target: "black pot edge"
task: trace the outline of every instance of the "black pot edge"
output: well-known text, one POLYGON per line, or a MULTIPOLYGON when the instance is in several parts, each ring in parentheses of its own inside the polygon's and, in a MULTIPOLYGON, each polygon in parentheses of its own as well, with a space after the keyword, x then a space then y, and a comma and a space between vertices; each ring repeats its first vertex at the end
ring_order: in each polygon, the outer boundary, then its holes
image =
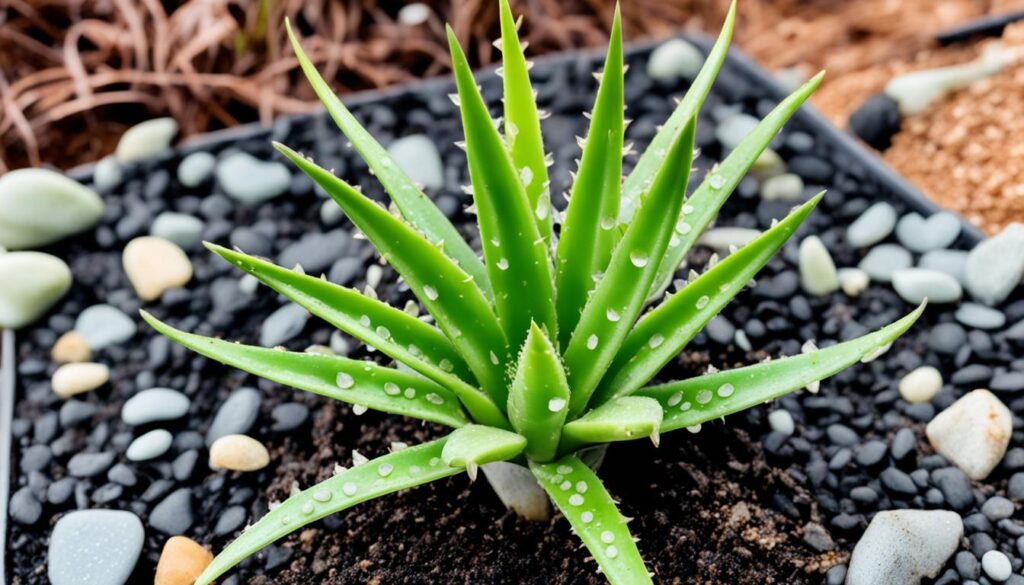
MULTIPOLYGON (((880 184, 917 211, 929 214, 945 210, 900 176, 888 165, 849 134, 838 129, 809 104, 804 104, 794 117, 848 156, 864 166, 880 184)), ((6 583, 6 549, 9 492, 12 470, 11 460, 12 426, 16 380, 14 331, 4 331, 0 348, 0 428, 6 428, 7 432, 0 432, 0 546, 0 584, 6 583)), ((222 144, 269 134, 270 128, 257 122, 236 127, 207 133, 188 141, 177 149, 186 154, 222 144)), ((432 90, 439 86, 450 87, 453 82, 451 76, 441 76, 384 89, 352 93, 344 101, 349 105, 357 105, 408 93, 432 90)), ((773 77, 744 52, 732 47, 727 57, 728 62, 767 89, 770 96, 779 101, 789 94, 773 77)), ((603 54, 603 50, 593 49, 542 56, 536 61, 553 62, 571 59, 580 54, 598 56, 603 54)), ((972 245, 986 237, 977 227, 961 217, 963 236, 972 245)), ((705 35, 686 34, 679 37, 695 44, 707 54, 715 40, 705 35)), ((94 163, 70 169, 68 176, 81 181, 91 179, 94 163)), ((663 43, 663 40, 631 44, 627 53, 648 51, 663 43)), ((495 73, 496 65, 476 71, 478 76, 495 73)), ((316 116, 320 113, 298 114, 298 119, 316 116)))

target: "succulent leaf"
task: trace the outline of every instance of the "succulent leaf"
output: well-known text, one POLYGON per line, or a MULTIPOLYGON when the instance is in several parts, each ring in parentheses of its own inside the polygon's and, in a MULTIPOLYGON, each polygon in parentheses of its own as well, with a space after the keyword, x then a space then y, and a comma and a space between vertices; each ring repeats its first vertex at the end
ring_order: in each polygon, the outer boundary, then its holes
POLYGON ((511 387, 507 408, 508 416, 513 428, 527 439, 526 455, 535 461, 548 461, 554 457, 558 447, 562 426, 566 418, 570 396, 570 391, 559 355, 551 342, 540 328, 534 324, 531 329, 520 355, 516 374, 511 387))
POLYGON ((454 392, 475 420, 504 427, 502 411, 475 384, 475 379, 459 353, 441 331, 405 312, 351 289, 287 269, 258 258, 212 244, 206 244, 208 248, 236 266, 258 278, 273 289, 324 320, 454 392))
POLYGON ((462 119, 465 132, 467 156, 485 260, 494 292, 496 310, 511 348, 516 352, 525 339, 532 321, 553 332, 557 331, 551 264, 547 247, 538 230, 535 216, 517 170, 481 96, 472 72, 453 32, 449 27, 449 41, 460 99, 462 119))
POLYGON ((274 144, 280 151, 315 181, 341 206, 352 221, 370 240, 385 259, 398 271, 462 356, 484 389, 502 409, 507 398, 503 358, 508 352, 505 336, 487 300, 473 283, 473 279, 442 252, 407 224, 394 216, 341 180, 284 145, 274 144))
POLYGON ((786 98, 756 126, 713 172, 709 173, 687 202, 687 207, 693 210, 682 219, 687 227, 678 234, 678 243, 670 247, 661 262, 650 296, 655 297, 663 291, 695 242, 715 217, 722 206, 761 154, 766 149, 782 127, 819 86, 824 76, 822 71, 786 98))
POLYGON ((472 424, 460 428, 450 434, 442 452, 442 460, 445 465, 466 469, 471 479, 475 480, 479 466, 489 463, 511 459, 520 454, 526 446, 527 442, 526 438, 513 432, 483 425, 472 424))
POLYGON ((663 409, 656 399, 640 396, 622 396, 609 401, 566 425, 562 431, 562 444, 559 450, 564 453, 573 452, 584 445, 625 441, 649 436, 657 446, 663 417, 663 409))
POLYGON ((627 520, 618 510, 615 503, 601 481, 590 468, 576 457, 571 455, 551 463, 530 462, 530 467, 540 483, 569 522, 598 564, 602 572, 612 585, 636 585, 651 584, 652 580, 627 526, 627 520))
POLYGON ((345 510, 363 502, 460 473, 464 469, 445 465, 440 458, 447 439, 443 438, 438 440, 385 455, 344 471, 289 498, 247 529, 218 555, 197 580, 195 585, 208 585, 246 558, 283 537, 326 516, 345 510))
POLYGON ((580 164, 560 234, 556 255, 557 308, 562 346, 567 345, 589 295, 595 284, 593 275, 604 270, 609 261, 614 243, 619 239, 616 231, 622 181, 622 156, 624 136, 624 93, 622 40, 620 14, 617 6, 612 27, 610 43, 580 164))
POLYGON ((188 333, 171 327, 142 310, 141 315, 154 329, 176 342, 204 356, 269 380, 340 401, 385 412, 409 416, 454 427, 462 427, 470 422, 454 394, 437 384, 420 376, 380 366, 370 362, 313 353, 293 352, 245 345, 188 333))
POLYGON ((659 370, 682 350, 691 339, 740 292, 796 231, 821 200, 823 192, 801 206, 782 221, 754 240, 730 255, 643 316, 627 337, 595 394, 593 402, 599 404, 616 396, 629 395, 656 375, 659 370))
POLYGON ((502 66, 504 86, 504 106, 505 134, 511 156, 523 184, 541 236, 549 244, 551 239, 552 225, 549 176, 547 168, 539 114, 529 76, 529 66, 520 43, 514 18, 507 0, 500 0, 500 9, 502 66))
POLYGON ((412 180, 398 165, 393 163, 389 154, 358 121, 350 112, 318 72, 303 50, 292 30, 290 21, 286 19, 285 24, 288 36, 299 63, 310 84, 332 118, 376 176, 408 222, 424 234, 429 241, 436 245, 443 244, 445 253, 451 258, 468 274, 472 276, 477 286, 490 298, 491 292, 490 284, 483 263, 440 209, 414 184, 412 180))
POLYGON ((680 132, 666 154, 662 166, 642 204, 616 248, 607 270, 586 305, 564 355, 572 394, 570 414, 577 415, 583 411, 601 378, 612 361, 642 308, 657 269, 658 260, 665 252, 673 235, 675 224, 684 199, 692 161, 695 120, 691 120, 680 132))
POLYGON ((697 115, 725 59, 734 30, 737 0, 733 0, 720 33, 703 66, 672 114, 649 144, 624 182, 619 221, 625 224, 629 222, 640 203, 643 194, 663 165, 662 154, 669 148, 680 129, 697 115))
POLYGON ((644 388, 635 395, 655 398, 665 409, 665 418, 660 431, 665 432, 686 427, 694 427, 708 421, 755 406, 829 377, 861 360, 874 357, 908 329, 924 311, 924 303, 913 312, 883 328, 859 338, 812 352, 741 368, 644 388))

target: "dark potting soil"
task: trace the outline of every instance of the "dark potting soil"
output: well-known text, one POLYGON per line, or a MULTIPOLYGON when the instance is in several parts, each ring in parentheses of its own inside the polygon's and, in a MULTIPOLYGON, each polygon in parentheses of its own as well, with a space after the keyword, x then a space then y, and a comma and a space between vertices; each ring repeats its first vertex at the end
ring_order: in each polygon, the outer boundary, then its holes
MULTIPOLYGON (((46 547, 53 524, 64 512, 87 507, 133 510, 146 523, 147 541, 132 583, 149 581, 167 535, 151 524, 154 508, 163 503, 188 524, 182 532, 219 552, 246 523, 262 517, 269 503, 330 476, 335 464, 350 465, 353 449, 372 457, 385 453, 393 441, 416 444, 444 434, 441 427, 372 412, 359 416, 343 405, 260 380, 194 355, 141 327, 131 342, 101 349, 93 359, 112 366, 110 387, 74 399, 97 409, 78 422, 61 422, 62 403, 50 390, 50 347, 85 307, 105 301, 133 316, 141 306, 181 329, 256 344, 262 323, 284 300, 262 287, 250 296, 239 287, 240 272, 201 248, 189 250, 196 276, 186 289, 168 292, 160 302, 140 303, 119 266, 124 242, 147 231, 152 218, 166 209, 196 215, 205 220, 204 239, 227 245, 253 225, 271 243, 271 258, 305 235, 337 228, 323 226, 318 212, 323 200, 306 178, 295 174, 289 194, 252 208, 234 203, 213 182, 188 190, 173 175, 182 154, 170 153, 126 172, 125 182, 106 196, 107 212, 97 231, 62 243, 53 250, 71 265, 77 284, 48 319, 20 333, 13 490, 43 503, 39 514, 17 511, 7 541, 13 585, 46 584, 46 547), (262 471, 242 475, 208 470, 204 434, 229 393, 242 386, 257 387, 263 399, 252 435, 271 447, 272 464, 262 471), (118 416, 125 398, 154 385, 178 389, 192 397, 191 413, 179 422, 158 425, 175 433, 175 447, 156 462, 129 463, 122 456, 130 440, 151 428, 130 428, 118 416), (131 470, 69 479, 68 460, 78 452, 111 452, 131 470), (311 410, 297 427, 274 431, 276 406, 302 403, 311 410)), ((1022 369, 1014 354, 1024 342, 1024 333, 968 331, 954 322, 951 310, 937 307, 885 355, 826 380, 817 395, 801 392, 776 401, 794 417, 798 429, 791 438, 770 431, 764 406, 706 426, 697 434, 680 431, 663 436, 660 449, 643 442, 612 445, 600 473, 632 522, 631 529, 659 583, 840 583, 849 553, 875 510, 948 507, 954 497, 935 488, 929 473, 950 466, 921 440, 923 423, 965 391, 985 385, 995 373, 1022 369), (971 365, 989 368, 968 383, 947 385, 931 404, 909 405, 898 398, 896 379, 922 363, 937 366, 947 378, 971 365), (901 492, 880 479, 887 468, 910 475, 913 486, 901 492)), ((508 514, 485 483, 460 476, 380 499, 323 520, 267 548, 223 582, 236 584, 377 583, 603 583, 562 518, 535 525, 508 514)), ((800 237, 815 232, 825 242, 839 266, 854 266, 863 255, 841 237, 847 225, 877 199, 892 199, 861 167, 798 124, 784 130, 773 146, 807 182, 804 200, 825 185, 831 193, 779 256, 661 376, 667 380, 798 353, 809 338, 821 346, 858 336, 908 313, 910 307, 885 285, 874 285, 855 298, 839 293, 819 298, 804 295, 797 284, 796 251, 800 237)), ((464 213, 465 154, 452 144, 463 137, 447 84, 430 84, 352 107, 381 141, 424 132, 439 146, 445 166, 445 188, 433 194, 472 241, 475 218, 464 213)), ((539 63, 533 71, 541 105, 554 114, 543 123, 548 147, 555 155, 552 192, 559 208, 578 152, 574 136, 587 130, 581 112, 590 108, 600 59, 583 56, 539 63)), ((238 149, 274 161, 270 137, 298 148, 377 198, 382 191, 328 119, 282 119, 258 136, 203 147, 221 156, 238 149)), ((716 120, 737 109, 761 116, 776 102, 728 65, 709 99, 698 126, 698 179, 723 154, 714 134, 716 120)), ((686 86, 651 82, 644 72, 645 51, 631 52, 627 86, 629 138, 644 147, 686 86)), ((754 178, 746 180, 723 210, 719 225, 765 229, 796 203, 760 200, 754 178)), ((1002 467, 958 502, 967 517, 992 493, 1005 494, 1011 473, 1024 468, 1024 456, 1008 456, 1002 467)), ((971 523, 967 533, 982 534, 1020 565, 1013 528, 971 523)), ((292 350, 330 342, 331 328, 314 317, 285 346, 292 350)), ((376 293, 398 307, 412 297, 386 265, 376 293)), ((365 241, 352 238, 343 255, 370 264, 377 259, 365 241)), ((485 98, 498 109, 501 87, 492 74, 483 76, 485 98)), ((698 247, 689 264, 698 271, 708 262, 710 251, 698 247)), ((1024 306, 1019 301, 1006 309, 1011 324, 1024 318, 1024 306)), ((1024 435, 1014 432, 1011 454, 1024 455, 1024 435)), ((365 287, 365 271, 343 280, 340 284, 365 287)), ((352 357, 382 358, 353 342, 352 357)), ((1015 413, 1024 405, 1008 396, 1015 413)))

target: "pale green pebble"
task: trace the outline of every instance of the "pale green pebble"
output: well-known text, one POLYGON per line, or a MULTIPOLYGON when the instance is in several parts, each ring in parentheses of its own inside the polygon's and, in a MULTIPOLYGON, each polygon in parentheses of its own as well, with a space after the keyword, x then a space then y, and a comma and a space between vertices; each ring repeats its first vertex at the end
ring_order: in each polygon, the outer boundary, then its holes
POLYGON ((797 175, 790 173, 786 173, 769 178, 763 182, 761 190, 761 198, 767 201, 794 201, 798 200, 803 192, 804 186, 803 180, 797 175))
POLYGON ((263 161, 243 152, 236 152, 222 159, 216 166, 215 170, 217 181, 227 195, 243 203, 258 204, 286 193, 291 183, 291 174, 286 166, 276 161, 263 161))
POLYGON ((150 230, 150 234, 170 241, 183 248, 190 248, 195 246, 200 242, 205 224, 202 220, 191 215, 175 212, 163 212, 154 220, 150 230))
POLYGON ((132 461, 145 461, 154 459, 159 457, 166 453, 170 448, 173 442, 173 437, 170 432, 162 429, 158 429, 149 432, 135 439, 129 446, 126 452, 126 457, 132 461))
POLYGON ((84 231, 96 225, 104 212, 104 205, 100 197, 93 191, 60 173, 48 169, 30 168, 14 170, 0 176, 0 245, 10 250, 34 248, 55 242, 67 236, 84 231))
POLYGON ((72 276, 70 270, 64 261, 48 254, 37 252, 11 252, 0 255, 0 329, 18 329, 33 322, 45 313, 66 294, 72 284, 72 276))
POLYGON ((656 81, 673 81, 677 79, 692 80, 698 73, 704 61, 704 54, 692 44, 682 39, 674 38, 663 43, 652 51, 647 64, 647 74, 656 81))
POLYGON ((814 295, 824 295, 833 292, 839 288, 837 272, 833 259, 825 246, 817 236, 809 236, 802 241, 799 248, 799 271, 802 288, 808 293, 814 295))
POLYGON ((124 162, 140 161, 151 157, 167 149, 178 132, 178 124, 173 118, 165 117, 145 121, 130 128, 121 136, 115 152, 117 159, 124 162))
POLYGON ((212 154, 208 152, 196 152, 186 156, 178 165, 176 173, 178 180, 183 186, 191 188, 197 187, 205 182, 212 176, 216 163, 216 157, 212 154))
POLYGON ((121 184, 123 179, 123 170, 116 157, 111 155, 104 158, 97 162, 93 170, 93 183, 96 190, 105 194, 121 184))

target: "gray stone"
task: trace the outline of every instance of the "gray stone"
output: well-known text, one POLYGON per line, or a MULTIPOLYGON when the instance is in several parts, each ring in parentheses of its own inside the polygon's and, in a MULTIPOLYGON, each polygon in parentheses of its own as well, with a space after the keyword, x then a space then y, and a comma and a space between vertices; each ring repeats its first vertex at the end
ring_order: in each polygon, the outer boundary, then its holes
POLYGON ((933 304, 951 303, 961 300, 963 292, 961 285, 952 277, 945 273, 919 268, 907 268, 893 272, 892 283, 897 293, 906 301, 913 304, 919 304, 926 299, 933 304))
POLYGON ((26 525, 31 525, 36 523, 42 515, 42 504, 34 497, 31 487, 22 487, 15 492, 11 497, 9 503, 9 513, 11 518, 19 524, 26 525))
POLYGON ((695 78, 704 62, 704 56, 702 52, 690 43, 682 39, 675 38, 662 43, 652 51, 647 63, 647 74, 656 81, 671 82, 681 79, 688 80, 695 78))
POLYGON ((149 158, 166 150, 170 145, 173 138, 178 132, 178 123, 172 118, 165 117, 145 121, 130 128, 122 135, 116 148, 115 155, 122 162, 140 161, 149 158))
POLYGON ((343 210, 333 199, 322 202, 319 212, 320 221, 326 226, 334 226, 341 222, 345 215, 343 210))
POLYGON ((846 585, 917 585, 923 577, 933 578, 941 571, 946 561, 956 550, 964 531, 963 523, 957 513, 941 510, 894 510, 877 513, 856 546, 851 557, 846 581, 846 585))
POLYGON ((145 434, 135 439, 129 446, 126 452, 126 457, 131 461, 145 461, 157 458, 165 454, 170 448, 173 442, 173 437, 170 432, 163 429, 156 429, 145 434))
POLYGON ((212 175, 216 165, 216 158, 212 153, 201 151, 190 154, 183 159, 179 164, 176 171, 177 179, 183 186, 191 188, 197 187, 207 181, 212 175))
POLYGON ((130 512, 111 510, 85 510, 70 513, 62 517, 54 527, 50 540, 47 558, 49 579, 52 585, 124 585, 132 573, 143 547, 145 535, 143 526, 139 518, 130 512))
POLYGON ((275 311, 262 323, 260 331, 260 344, 266 347, 273 347, 283 344, 301 333, 309 317, 308 312, 298 304, 288 303, 275 311))
POLYGON ((989 305, 994 305, 1004 301, 1018 285, 1024 275, 1024 223, 1011 223, 998 234, 978 244, 968 255, 965 271, 966 285, 967 290, 976 300, 989 305))
POLYGON ((113 345, 117 345, 129 340, 135 335, 137 328, 135 321, 119 309, 111 305, 105 304, 99 304, 87 308, 80 313, 75 323, 75 330, 86 342, 91 349, 96 350, 113 345))
POLYGON ((159 387, 144 390, 133 396, 125 402, 121 412, 122 420, 127 424, 136 426, 158 421, 165 421, 178 419, 187 414, 191 405, 190 399, 182 393, 172 389, 159 387))
POLYGON ((106 472, 114 462, 115 456, 113 452, 106 451, 97 453, 79 453, 73 456, 69 461, 67 465, 68 472, 71 476, 79 478, 91 478, 106 472))
POLYGON ((304 236, 296 242, 286 247, 279 255, 278 263, 287 268, 292 268, 296 265, 301 265, 308 274, 317 274, 328 269, 331 264, 344 254, 350 240, 350 236, 346 231, 339 229, 326 233, 312 233, 304 236))
POLYGON ((45 313, 66 294, 71 285, 72 277, 70 270, 63 260, 50 255, 38 252, 10 252, 0 254, 0 328, 18 329, 34 321, 45 313))
POLYGON ((149 518, 149 524, 158 531, 171 536, 184 534, 193 524, 192 494, 188 488, 179 488, 166 497, 152 509, 149 518))
POLYGON ((871 206, 854 221, 849 226, 846 233, 846 238, 850 245, 857 247, 865 247, 873 245, 883 240, 891 234, 896 224, 897 218, 896 212, 892 205, 886 202, 880 202, 871 206))
POLYGON ((923 254, 918 263, 918 267, 942 272, 946 273, 955 278, 962 284, 966 284, 965 272, 968 252, 961 250, 933 250, 923 254))
POLYGON ((104 205, 98 194, 75 181, 55 171, 41 168, 26 168, 8 172, 0 176, 0 246, 9 250, 16 250, 39 247, 86 230, 96 225, 102 216, 104 205))
POLYGON ((891 282, 894 271, 910 268, 913 264, 913 258, 910 252, 898 244, 882 244, 872 248, 858 264, 858 268, 868 273, 872 280, 878 282, 891 282))
POLYGON ((280 162, 259 160, 244 152, 236 152, 219 161, 215 171, 218 182, 226 194, 239 201, 249 204, 258 204, 286 193, 291 183, 291 175, 287 167, 280 162))
POLYGON ((170 241, 186 249, 193 247, 201 241, 205 223, 200 219, 190 215, 176 212, 163 212, 155 218, 150 230, 150 234, 170 241))
POLYGON ((896 226, 896 234, 901 244, 910 250, 917 252, 924 252, 946 248, 953 243, 960 234, 961 226, 960 220, 956 215, 949 212, 937 212, 926 219, 914 212, 902 216, 896 226))
POLYGON ((758 119, 748 114, 736 112, 723 118, 715 129, 715 137, 722 146, 728 150, 736 148, 742 141, 759 123, 758 119))
POLYGON ((260 395, 255 389, 242 387, 233 392, 220 407, 206 435, 206 445, 210 445, 219 438, 233 434, 246 434, 253 426, 258 416, 260 403, 260 395))
POLYGON ((1004 313, 996 309, 979 304, 967 302, 962 304, 957 310, 955 314, 957 321, 969 327, 981 329, 997 329, 1003 327, 1006 321, 1006 317, 1004 313))
POLYGON ((349 285, 363 270, 363 263, 359 258, 353 257, 346 257, 338 260, 331 267, 328 274, 328 278, 330 281, 340 285, 349 285))
POLYGON ((416 134, 397 139, 388 146, 388 152, 397 166, 405 172, 414 182, 432 190, 441 189, 444 185, 444 168, 437 147, 429 137, 421 134, 416 134))

